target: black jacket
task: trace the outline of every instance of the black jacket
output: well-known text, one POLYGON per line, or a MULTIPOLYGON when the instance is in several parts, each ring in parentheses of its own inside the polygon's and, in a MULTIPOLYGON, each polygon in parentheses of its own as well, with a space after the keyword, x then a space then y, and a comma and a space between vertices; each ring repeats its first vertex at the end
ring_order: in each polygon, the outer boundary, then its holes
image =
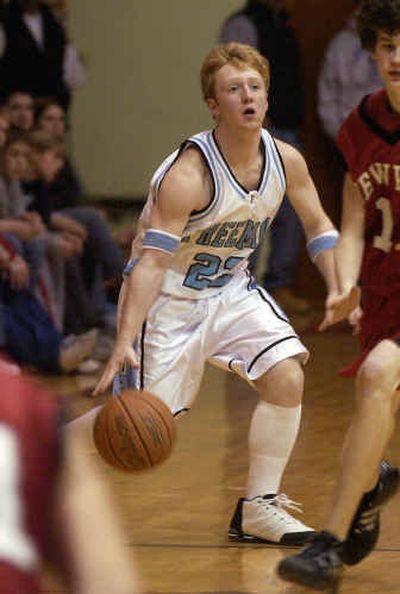
POLYGON ((66 40, 64 30, 47 7, 41 5, 39 10, 43 20, 44 40, 44 49, 40 48, 35 41, 23 20, 23 14, 18 4, 13 0, 3 7, 0 14, 0 22, 4 29, 7 40, 5 52, 0 61, 0 93, 3 98, 15 91, 24 91, 36 97, 50 97, 58 99, 66 108, 69 104, 70 96, 69 91, 63 81, 63 68, 66 40))

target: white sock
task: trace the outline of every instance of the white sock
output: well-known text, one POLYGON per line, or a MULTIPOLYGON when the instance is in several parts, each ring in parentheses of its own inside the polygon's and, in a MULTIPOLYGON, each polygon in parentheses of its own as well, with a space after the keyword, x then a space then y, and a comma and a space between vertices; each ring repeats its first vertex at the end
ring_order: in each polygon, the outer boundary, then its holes
POLYGON ((254 410, 249 432, 249 468, 246 497, 251 498, 260 495, 278 493, 281 479, 296 440, 301 420, 301 404, 294 407, 286 407, 274 405, 261 400, 254 410))

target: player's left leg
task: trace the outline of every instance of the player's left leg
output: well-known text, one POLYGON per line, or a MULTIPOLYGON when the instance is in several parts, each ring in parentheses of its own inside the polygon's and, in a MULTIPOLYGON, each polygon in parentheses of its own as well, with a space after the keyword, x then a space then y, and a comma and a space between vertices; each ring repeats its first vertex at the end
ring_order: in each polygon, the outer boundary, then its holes
POLYGON ((298 433, 301 414, 301 401, 303 390, 303 374, 301 364, 307 362, 308 352, 277 303, 245 273, 236 278, 228 287, 214 312, 209 325, 206 348, 211 350, 210 362, 238 375, 250 383, 260 396, 260 402, 254 411, 249 430, 249 476, 245 497, 239 498, 229 529, 230 538, 243 541, 260 541, 282 545, 302 545, 314 531, 297 520, 288 513, 287 508, 299 508, 284 495, 279 493, 280 482, 298 433))
POLYGON ((288 513, 287 509, 299 510, 298 504, 293 502, 285 495, 279 492, 282 477, 296 440, 300 424, 301 412, 301 401, 303 390, 303 372, 299 361, 293 357, 279 362, 252 383, 260 395, 260 401, 253 414, 249 434, 249 470, 246 497, 239 500, 230 528, 230 537, 238 540, 249 541, 265 541, 283 545, 300 546, 309 540, 314 531, 288 513))
POLYGON ((393 467, 381 462, 384 452, 394 428, 395 414, 398 407, 398 395, 396 389, 400 382, 400 348, 394 341, 384 340, 373 349, 359 370, 356 387, 356 412, 345 440, 339 474, 325 526, 326 530, 316 535, 315 540, 297 555, 285 559, 277 566, 280 576, 290 581, 319 588, 332 586, 340 577, 344 563, 354 564, 362 560, 373 549, 379 534, 379 509, 398 490, 399 472, 393 467))

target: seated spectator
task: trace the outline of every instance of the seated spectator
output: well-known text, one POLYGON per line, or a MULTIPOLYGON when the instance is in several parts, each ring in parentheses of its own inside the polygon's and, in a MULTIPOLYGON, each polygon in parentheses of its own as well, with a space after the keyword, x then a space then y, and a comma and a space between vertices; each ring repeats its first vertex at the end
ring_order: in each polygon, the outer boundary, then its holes
MULTIPOLYGON (((92 308, 98 311, 101 325, 112 323, 113 314, 109 311, 113 309, 108 303, 104 287, 105 283, 119 285, 124 263, 124 257, 117 243, 112 236, 104 218, 96 208, 78 204, 82 199, 84 191, 78 176, 67 155, 64 165, 55 178, 48 186, 49 199, 53 210, 62 215, 67 215, 75 220, 85 228, 87 236, 83 257, 84 263, 86 283, 91 289, 92 301, 92 308)), ((38 101, 35 112, 35 128, 51 135, 55 141, 64 141, 66 132, 65 123, 65 113, 61 105, 53 100, 38 101)), ((78 321, 71 311, 74 325, 78 321)))
POLYGON ((10 267, 13 261, 13 254, 9 251, 9 264, 2 258, 0 266, 3 274, 8 280, 0 280, 1 323, 2 327, 0 349, 15 361, 22 366, 31 367, 42 373, 69 373, 79 371, 80 366, 89 358, 95 347, 97 339, 97 329, 92 329, 78 336, 72 336, 64 337, 56 328, 41 303, 32 292, 26 289, 12 287, 10 267))
MULTIPOLYGON (((49 186, 49 192, 51 196, 53 207, 56 210, 78 205, 78 199, 84 195, 84 188, 77 172, 68 156, 66 154, 63 166, 53 181, 49 186)), ((36 102, 35 106, 34 123, 34 127, 49 134, 54 138, 60 140, 65 141, 66 131, 66 115, 64 109, 56 100, 50 99, 43 99, 36 102)))
POLYGON ((3 97, 14 91, 25 91, 35 97, 55 97, 67 108, 70 103, 72 90, 83 83, 85 78, 84 68, 74 47, 68 41, 63 26, 57 20, 46 5, 36 0, 10 0, 1 10, 0 43, 0 67, 1 93, 3 97))
POLYGON ((5 101, 4 105, 8 112, 10 126, 18 130, 29 131, 32 129, 34 120, 34 98, 28 93, 20 91, 16 91, 8 95, 5 101))
POLYGON ((60 140, 50 136, 43 131, 38 130, 30 134, 28 138, 31 148, 31 160, 36 178, 26 188, 33 198, 30 208, 35 209, 40 213, 43 219, 58 235, 65 243, 64 248, 68 250, 68 244, 75 251, 67 261, 65 268, 66 279, 65 332, 78 334, 93 326, 103 327, 105 313, 103 296, 99 294, 104 280, 117 277, 121 274, 124 263, 123 258, 112 239, 105 222, 93 208, 84 206, 56 211, 52 210, 52 201, 49 192, 49 185, 63 164, 63 148, 60 140), (101 274, 101 281, 99 285, 99 274, 101 274))
POLYGON ((7 134, 10 126, 9 119, 8 110, 4 106, 0 106, 0 150, 3 148, 6 142, 7 138, 7 134))
POLYGON ((17 266, 20 258, 26 260, 30 269, 30 287, 34 292, 45 253, 45 247, 44 236, 46 229, 39 214, 34 212, 27 213, 28 199, 22 190, 21 181, 25 178, 27 171, 27 161, 30 149, 23 134, 13 133, 6 141, 0 160, 0 232, 5 234, 16 253, 13 264, 17 266))

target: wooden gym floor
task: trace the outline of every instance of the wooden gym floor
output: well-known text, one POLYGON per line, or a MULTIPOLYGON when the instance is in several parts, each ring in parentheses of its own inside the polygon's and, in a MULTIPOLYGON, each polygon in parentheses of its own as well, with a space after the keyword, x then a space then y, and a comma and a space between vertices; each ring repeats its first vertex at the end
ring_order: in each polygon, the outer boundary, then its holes
MULTIPOLYGON (((99 461, 99 471, 111 485, 126 528, 126 544, 138 560, 146 594, 300 594, 311 590, 283 583, 275 574, 275 566, 284 555, 292 550, 259 545, 243 545, 230 542, 225 534, 237 499, 242 494, 245 483, 247 462, 246 439, 250 416, 256 401, 254 393, 243 381, 213 368, 208 368, 197 400, 191 412, 178 422, 178 441, 170 459, 157 469, 137 475, 128 475, 112 469, 99 461)), ((338 367, 351 360, 357 349, 355 340, 344 327, 322 335, 312 330, 316 319, 298 319, 293 322, 311 352, 311 358, 305 370, 306 386, 301 430, 292 458, 285 474, 282 489, 290 498, 303 504, 304 513, 301 519, 318 529, 332 487, 341 443, 351 414, 353 382, 337 376, 338 367)), ((362 564, 347 570, 339 589, 340 594, 375 594, 400 593, 400 498, 399 494, 384 510, 381 533, 377 548, 362 564)), ((94 401, 85 393, 96 378, 66 378, 46 381, 69 396, 74 417, 103 400, 94 401)), ((400 464, 398 433, 391 444, 387 457, 395 463, 400 464)), ((44 591, 49 594, 66 592, 48 579, 44 591)), ((86 455, 98 458, 94 450, 89 446, 86 455)))

